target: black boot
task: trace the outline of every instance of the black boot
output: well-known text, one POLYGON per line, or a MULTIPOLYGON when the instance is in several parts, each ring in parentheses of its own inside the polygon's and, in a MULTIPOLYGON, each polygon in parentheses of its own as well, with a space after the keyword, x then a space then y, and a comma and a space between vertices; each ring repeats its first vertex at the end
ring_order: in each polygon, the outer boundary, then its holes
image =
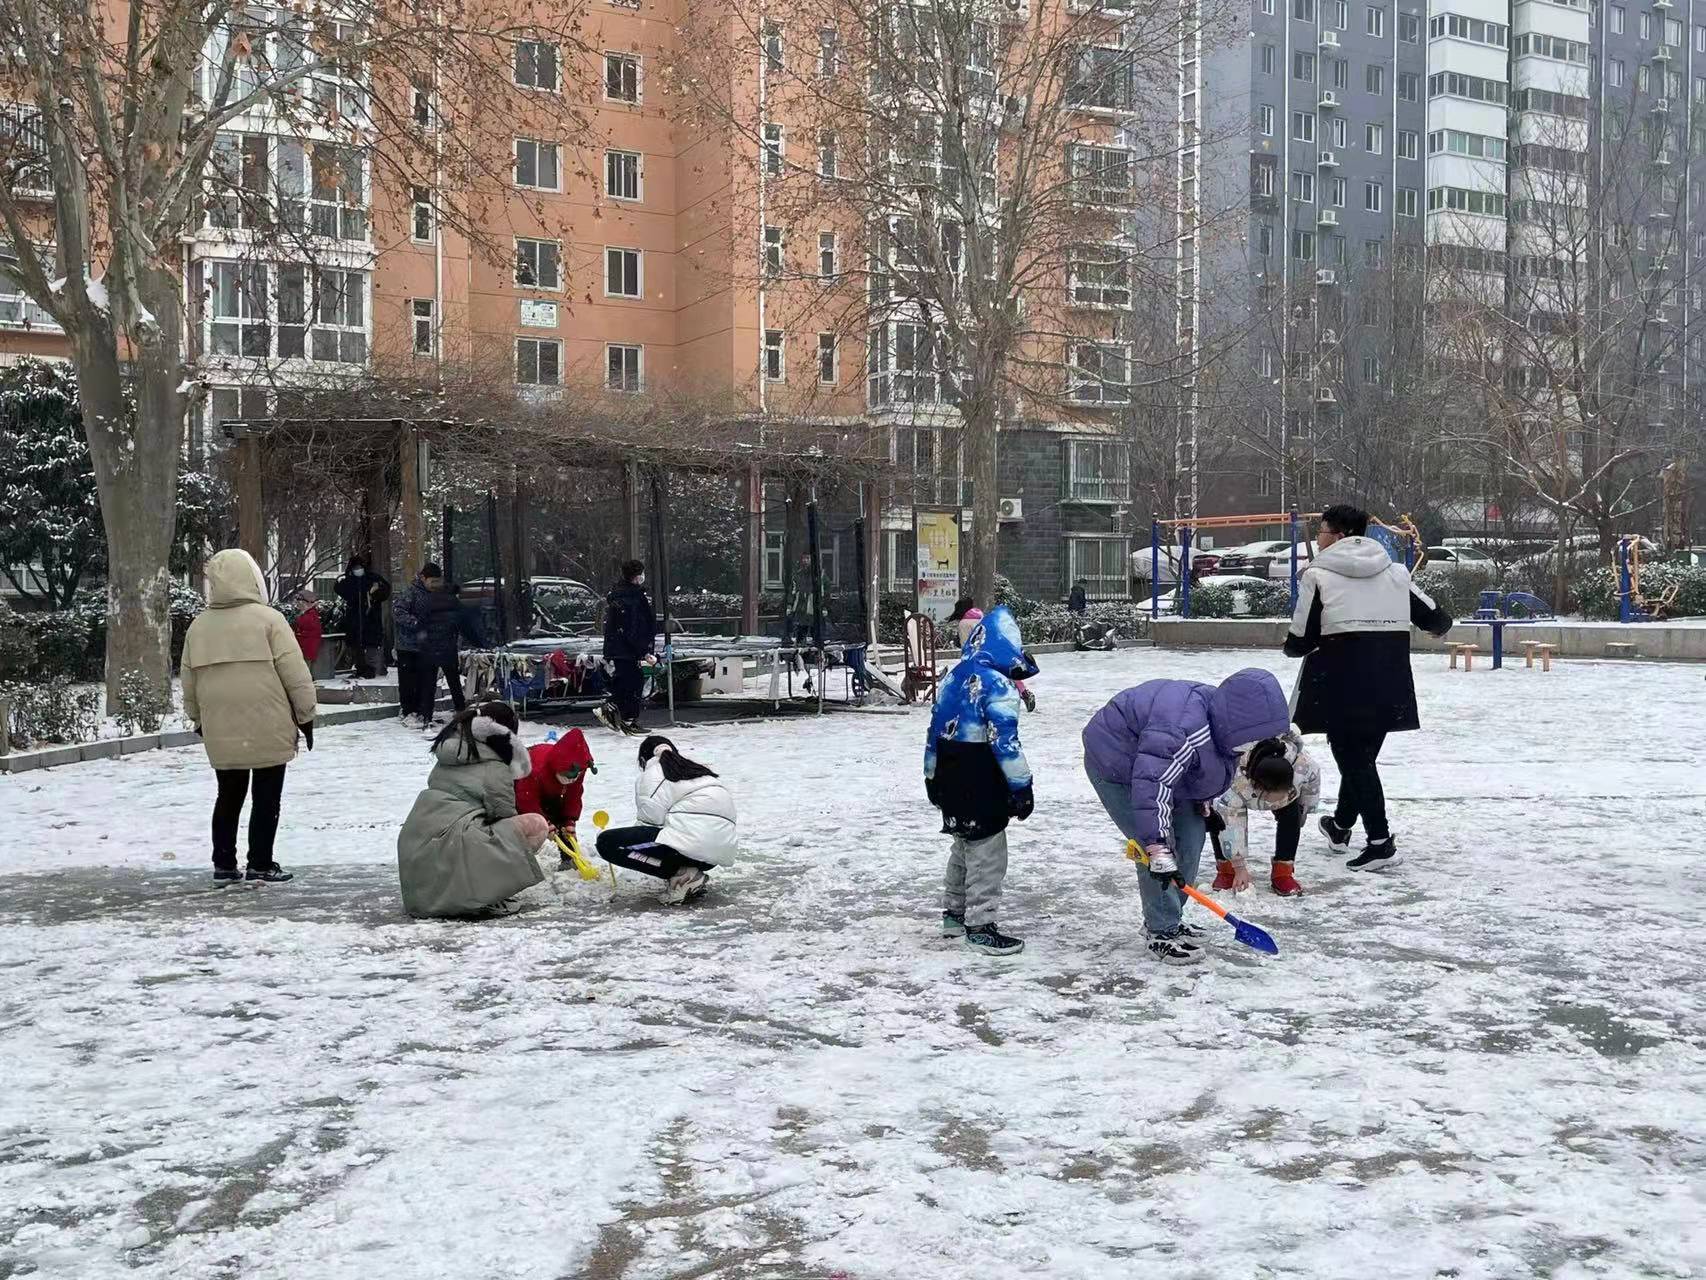
POLYGON ((285 882, 293 879, 294 875, 275 863, 265 867, 249 867, 243 878, 249 881, 285 882))

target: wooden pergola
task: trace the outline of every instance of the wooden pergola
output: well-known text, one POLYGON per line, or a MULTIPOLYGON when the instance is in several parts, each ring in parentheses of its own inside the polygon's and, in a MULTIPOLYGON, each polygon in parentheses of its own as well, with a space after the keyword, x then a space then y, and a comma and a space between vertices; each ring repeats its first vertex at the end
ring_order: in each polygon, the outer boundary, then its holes
MULTIPOLYGON (((273 449, 314 468, 338 467, 363 477, 364 513, 374 553, 390 563, 391 477, 396 475, 404 565, 417 566, 427 558, 425 496, 428 458, 453 462, 463 474, 490 474, 494 486, 513 477, 519 482, 568 470, 605 469, 621 475, 623 557, 642 558, 646 541, 642 518, 648 495, 654 514, 653 540, 667 548, 662 477, 675 470, 717 475, 740 481, 745 524, 742 542, 742 630, 757 633, 764 552, 764 486, 767 478, 858 487, 866 531, 880 529, 882 479, 893 472, 886 431, 862 421, 789 421, 721 415, 650 416, 628 420, 521 412, 499 419, 481 415, 381 416, 365 411, 226 421, 222 429, 235 446, 239 544, 263 561, 267 534, 264 450, 273 449)), ((866 555, 863 584, 869 630, 875 626, 877 556, 866 555)))

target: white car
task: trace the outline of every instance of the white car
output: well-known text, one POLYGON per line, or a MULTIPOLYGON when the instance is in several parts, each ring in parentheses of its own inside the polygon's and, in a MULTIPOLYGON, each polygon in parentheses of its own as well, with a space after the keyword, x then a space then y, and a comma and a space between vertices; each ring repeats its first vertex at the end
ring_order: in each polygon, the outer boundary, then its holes
POLYGON ((1477 548, 1462 546, 1442 546, 1427 547, 1424 569, 1436 569, 1445 572, 1480 572, 1490 574, 1496 572, 1497 565, 1493 558, 1477 548))

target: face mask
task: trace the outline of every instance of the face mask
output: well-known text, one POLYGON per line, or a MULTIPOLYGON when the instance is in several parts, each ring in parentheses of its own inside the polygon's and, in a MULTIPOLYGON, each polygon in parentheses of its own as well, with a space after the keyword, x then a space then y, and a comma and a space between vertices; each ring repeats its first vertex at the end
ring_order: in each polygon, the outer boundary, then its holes
POLYGON ((581 770, 577 769, 572 769, 557 774, 557 779, 561 785, 571 785, 581 778, 581 770))
POLYGON ((353 577, 360 578, 365 576, 365 570, 359 566, 350 571, 353 577))

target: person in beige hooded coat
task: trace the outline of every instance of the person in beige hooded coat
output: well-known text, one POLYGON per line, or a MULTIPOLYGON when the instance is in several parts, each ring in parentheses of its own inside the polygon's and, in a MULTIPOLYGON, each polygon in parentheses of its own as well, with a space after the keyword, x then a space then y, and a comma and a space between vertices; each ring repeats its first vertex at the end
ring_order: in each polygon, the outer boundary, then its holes
POLYGON ((219 785, 212 823, 215 881, 291 879, 272 858, 285 770, 295 755, 298 736, 305 736, 311 750, 316 703, 315 686, 291 627, 282 614, 268 605, 265 580, 255 560, 243 549, 226 549, 207 562, 208 607, 187 630, 181 664, 183 711, 202 737, 219 785), (246 873, 237 871, 237 827, 252 780, 253 790, 246 873))

